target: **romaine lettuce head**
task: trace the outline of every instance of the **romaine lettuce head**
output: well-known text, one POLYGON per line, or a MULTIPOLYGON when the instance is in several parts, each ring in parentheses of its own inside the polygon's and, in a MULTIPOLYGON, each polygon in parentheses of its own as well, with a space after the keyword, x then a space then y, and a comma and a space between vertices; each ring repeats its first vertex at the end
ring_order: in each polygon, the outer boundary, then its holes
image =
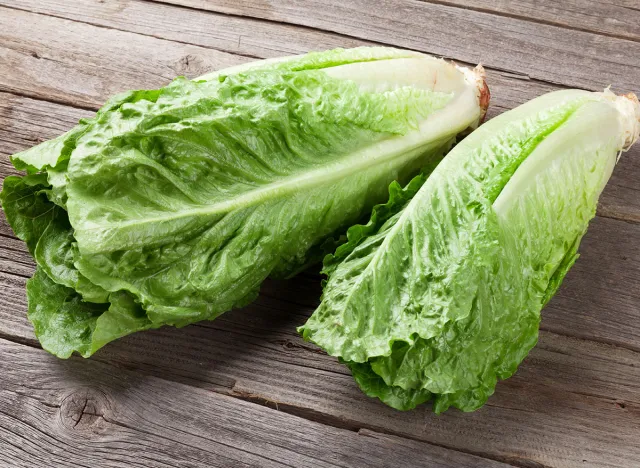
POLYGON ((452 406, 468 412, 480 408, 494 391, 498 379, 509 378, 537 340, 541 309, 557 290, 564 276, 577 258, 579 243, 595 213, 598 198, 610 176, 619 154, 638 138, 640 110, 636 96, 619 97, 610 92, 598 93, 570 90, 547 94, 496 118, 480 127, 453 149, 423 185, 391 186, 389 203, 374 208, 370 223, 350 228, 347 242, 326 258, 324 272, 328 275, 320 306, 300 330, 306 340, 314 342, 349 366, 363 391, 397 409, 406 410, 432 398, 437 414, 452 406))
POLYGON ((62 136, 12 157, 15 167, 28 171, 25 177, 7 177, 1 197, 3 208, 17 235, 26 241, 37 262, 39 271, 28 283, 29 317, 44 348, 64 358, 76 351, 87 357, 107 342, 135 331, 167 324, 178 326, 210 318, 252 301, 265 277, 288 277, 323 256, 335 237, 386 198, 386 188, 392 180, 406 181, 422 169, 428 172, 451 146, 457 134, 477 124, 486 108, 486 92, 480 71, 473 72, 422 54, 387 48, 362 48, 324 52, 254 63, 218 72, 190 81, 181 77, 162 89, 130 91, 114 97, 94 116, 62 136))

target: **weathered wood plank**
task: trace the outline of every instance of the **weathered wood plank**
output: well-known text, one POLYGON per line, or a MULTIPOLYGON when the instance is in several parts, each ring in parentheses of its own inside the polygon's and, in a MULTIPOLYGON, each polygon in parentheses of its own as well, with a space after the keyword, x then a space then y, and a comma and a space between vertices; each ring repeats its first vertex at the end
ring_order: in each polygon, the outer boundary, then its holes
MULTIPOLYGON (((121 4, 124 8, 114 9, 112 4, 80 0, 82 8, 61 7, 60 14, 108 27, 118 24, 133 30, 135 34, 5 8, 0 16, 0 30, 10 37, 0 47, 0 64, 8 72, 0 76, 0 88, 46 99, 54 98, 73 105, 97 108, 114 93, 127 89, 161 86, 178 73, 195 76, 210 70, 252 59, 214 50, 226 45, 218 35, 206 35, 207 23, 211 17, 216 25, 220 15, 208 14, 159 4, 131 1, 121 4), (181 38, 199 46, 180 44, 172 41, 181 38), (132 18, 147 18, 147 21, 124 21, 124 16, 132 18), (181 32, 175 28, 189 23, 188 31, 181 32), (153 33, 171 41, 150 37, 153 33), (115 73, 114 69, 123 69, 126 73, 115 73), (151 27, 158 24, 157 31, 151 27), (43 80, 31 78, 42 76, 43 80)), ((242 51, 262 58, 307 51, 312 41, 317 41, 316 49, 332 48, 339 43, 339 37, 326 33, 319 33, 297 40, 301 29, 248 19, 232 18, 238 39, 255 31, 263 35, 243 47, 242 51), (289 45, 280 49, 283 39, 289 45)), ((640 189, 636 183, 640 169, 640 146, 623 157, 601 200, 600 213, 606 216, 640 221, 640 189)), ((493 94, 489 117, 556 88, 547 84, 519 79, 503 72, 490 71, 488 78, 493 94)), ((3 107, 0 99, 0 121, 12 126, 11 110, 14 106, 10 103, 3 107)), ((45 12, 59 4, 59 0, 49 0, 40 7, 45 12)), ((26 6, 36 7, 38 2, 23 0, 26 6)), ((12 143, 7 151, 13 151, 16 145, 12 143)), ((42 138, 36 132, 29 137, 42 138)), ((348 46, 359 44, 349 41, 348 46)))
POLYGON ((0 93, 0 153, 2 162, 7 162, 8 156, 60 135, 76 125, 79 119, 92 116, 94 112, 39 100, 29 99, 7 93, 0 93))
POLYGON ((160 87, 179 75, 197 76, 211 70, 233 65, 249 60, 244 57, 195 46, 119 31, 84 24, 0 7, 0 67, 3 71, 0 83, 0 91, 11 91, 17 94, 26 94, 50 101, 60 101, 80 107, 97 108, 109 97, 118 92, 138 87, 160 87))
POLYGON ((4 464, 18 461, 21 466, 40 466, 51 464, 58 466, 171 466, 205 467, 254 466, 374 467, 390 466, 497 467, 506 465, 493 461, 431 445, 367 431, 362 434, 317 423, 208 391, 119 369, 112 365, 73 358, 65 362, 57 360, 43 351, 0 339, 2 386, 0 390, 0 461, 4 464))
POLYGON ((581 246, 581 257, 570 272, 562 289, 545 309, 543 325, 548 330, 580 337, 593 338, 622 345, 640 351, 640 326, 636 326, 640 318, 640 225, 613 220, 595 219, 581 246))
POLYGON ((135 0, 121 1, 116 4, 112 2, 98 2, 91 0, 76 0, 72 3, 62 0, 21 0, 17 2, 9 0, 0 0, 0 5, 102 26, 195 45, 208 47, 235 54, 262 58, 297 54, 318 48, 327 49, 342 47, 354 47, 363 44, 361 40, 342 37, 333 34, 290 25, 267 22, 246 18, 238 18, 226 15, 181 8, 166 4, 135 0))
MULTIPOLYGON (((158 377, 264 404, 273 408, 354 430, 361 428, 385 432, 463 450, 524 466, 531 460, 544 466, 622 466, 640 457, 640 449, 634 441, 640 436, 640 368, 637 364, 640 354, 626 349, 542 332, 539 344, 514 377, 501 383, 486 407, 471 415, 453 411, 437 417, 426 407, 404 413, 395 411, 361 394, 343 366, 303 341, 293 331, 308 312, 262 296, 257 303, 244 310, 232 312, 206 326, 191 326, 181 330, 169 328, 136 334, 109 345, 92 359, 158 377)), ((282 286, 279 293, 289 295, 292 287, 288 284, 282 286)), ((5 326, 6 318, 1 316, 0 323, 5 326)))
MULTIPOLYGON (((616 466, 640 456, 639 447, 631 441, 640 437, 640 353, 636 351, 639 340, 637 299, 626 302, 616 299, 621 291, 638 291, 637 281, 640 276, 637 250, 640 226, 598 217, 587 234, 580 259, 566 281, 565 286, 543 313, 543 330, 555 330, 622 344, 629 349, 564 336, 548 331, 541 332, 540 342, 513 378, 499 384, 496 394, 480 412, 465 416, 455 411, 436 418, 425 407, 409 413, 398 413, 361 394, 345 368, 313 346, 303 342, 294 330, 311 312, 319 297, 319 283, 315 275, 303 275, 289 282, 267 282, 258 301, 246 308, 228 313, 213 322, 206 322, 179 330, 169 328, 136 334, 108 345, 93 358, 151 375, 266 404, 290 412, 352 429, 362 427, 418 439, 519 464, 529 459, 548 466, 580 466, 585 459, 588 466, 616 466), (612 284, 613 288, 588 287, 602 277, 612 284)), ((32 330, 25 318, 24 278, 0 273, 0 283, 6 305, 0 308, 0 335, 36 344, 32 330)))
MULTIPOLYGON (((93 112, 83 110, 44 101, 39 101, 27 99, 7 93, 0 92, 0 174, 2 178, 12 174, 18 174, 9 161, 9 156, 23 150, 64 133, 75 125, 79 119, 91 116, 93 112)), ((0 221, 0 233, 10 234, 1 227, 5 218, 0 221)))
POLYGON ((23 242, 15 238, 2 235, 0 230, 0 272, 7 272, 15 275, 22 276, 27 278, 32 276, 34 269, 34 262, 30 255, 26 250, 23 242))
MULTIPOLYGON (((134 0, 123 4, 116 10, 110 4, 88 0, 78 0, 71 6, 59 0, 22 0, 19 6, 45 14, 55 14, 74 21, 82 21, 107 28, 113 28, 161 39, 183 42, 213 50, 184 50, 182 60, 191 64, 213 62, 221 51, 242 55, 236 57, 238 63, 257 58, 265 58, 304 53, 309 51, 374 44, 367 41, 345 38, 335 34, 298 27, 246 18, 238 18, 134 0), (190 24, 187 31, 182 24, 190 24)), ((120 66, 127 68, 128 62, 135 61, 136 78, 119 77, 119 89, 113 84, 102 84, 91 89, 83 89, 87 86, 82 79, 76 83, 53 82, 49 76, 49 86, 57 85, 56 98, 72 105, 98 108, 114 91, 134 87, 162 85, 175 76, 168 72, 163 82, 157 82, 158 69, 165 68, 142 52, 150 43, 144 39, 135 48, 140 57, 130 57, 131 54, 114 54, 109 43, 102 40, 101 31, 90 25, 65 22, 58 18, 36 16, 14 11, 8 20, 13 20, 12 41, 18 43, 28 34, 30 51, 60 65, 54 75, 63 76, 67 68, 75 68, 80 76, 89 68, 106 67, 108 71, 101 74, 113 81, 110 70, 120 66), (46 33, 53 29, 65 29, 68 44, 52 43, 46 33), (83 53, 89 47, 92 51, 93 61, 87 61, 83 53), (84 93, 83 99, 77 99, 78 89, 84 93)), ((494 95, 492 106, 501 109, 511 108, 542 93, 554 90, 556 86, 528 81, 521 75, 513 75, 489 70, 489 78, 494 95)), ((26 89, 15 89, 35 96, 47 96, 51 89, 40 89, 39 82, 22 84, 30 87, 26 89)), ((215 68, 183 70, 186 75, 192 77, 215 68)), ((37 61, 30 61, 24 65, 33 68, 34 75, 43 66, 37 61)), ((117 43, 135 41, 137 36, 126 35, 117 39, 117 43)), ((10 89, 10 80, 20 81, 20 75, 9 70, 16 78, 4 79, 4 86, 10 89)), ((151 42, 155 49, 166 46, 164 41, 151 42)))
MULTIPOLYGON (((425 408, 409 413, 397 413, 361 395, 343 366, 300 340, 293 330, 311 310, 295 303, 313 304, 318 298, 317 280, 302 278, 284 285, 268 282, 259 302, 245 310, 233 312, 212 323, 179 330, 167 329, 138 334, 110 345, 94 359, 149 374, 257 402, 352 429, 379 430, 484 454, 525 466, 535 463, 552 466, 627 466, 640 457, 636 442, 639 436, 638 359, 637 348, 638 280, 637 226, 597 218, 585 242, 584 255, 566 282, 565 288, 545 311, 544 328, 560 332, 580 335, 629 346, 630 350, 562 337, 543 331, 540 344, 514 378, 501 384, 488 407, 468 416, 453 412, 436 419, 425 408), (596 287, 590 286, 597 273, 596 287)), ((198 40, 186 30, 182 45, 151 37, 139 39, 141 33, 180 41, 177 26, 168 37, 163 24, 154 32, 139 9, 139 20, 148 30, 135 25, 137 35, 115 31, 100 36, 100 28, 43 17, 49 28, 39 29, 35 15, 25 15, 30 49, 21 49, 16 40, 11 51, 0 49, 0 64, 17 50, 49 53, 46 67, 41 68, 38 59, 27 64, 31 74, 49 73, 47 85, 19 80, 20 69, 4 89, 94 108, 115 90, 163 85, 173 74, 157 74, 174 57, 183 57, 187 67, 198 64, 191 77, 218 60, 248 60, 211 50, 220 46, 226 37, 205 34, 207 21, 224 16, 210 14, 197 23, 198 40), (129 57, 119 44, 119 54, 109 51, 113 33, 120 45, 132 41, 135 57, 129 57), (55 31, 51 21, 65 34, 66 43, 46 37, 55 31), (171 50, 167 57, 149 52, 146 48, 166 46, 171 50), (95 86, 84 96, 82 77, 88 77, 95 86), (113 77, 121 63, 128 70, 126 78, 113 77), (113 80, 122 89, 108 88, 113 80), (62 78, 77 80, 69 86, 62 78), (127 68, 126 60, 133 60, 134 66, 127 68), (97 37, 92 44, 86 37, 97 37)), ((338 37, 327 33, 241 18, 228 17, 241 32, 260 24, 264 26, 246 48, 265 51, 246 55, 269 56, 268 48, 275 44, 272 55, 307 51, 304 41, 295 42, 298 31, 308 31, 312 48, 322 49, 338 37), (290 36, 269 36, 288 27, 290 36)), ((33 343, 33 334, 25 319, 24 278, 0 273, 0 289, 4 292, 0 309, 0 335, 33 343)), ((630 153, 622 161, 602 200, 607 215, 637 217, 637 164, 622 173, 623 183, 616 179, 626 163, 639 160, 630 153), (620 191, 608 198, 612 187, 620 191)), ((499 111, 552 87, 546 84, 522 81, 495 73, 499 111)), ((0 239, 0 269, 21 275, 30 272, 19 243, 0 239)), ((39 137, 37 125, 18 137, 10 130, 8 140, 17 148, 39 137)), ((11 444, 4 452, 19 464, 22 451, 11 444)), ((106 3, 113 10, 134 5, 142 9, 143 2, 106 3)), ((175 451, 152 461, 159 465, 177 458, 175 451)), ((167 17, 176 25, 190 25, 183 16, 167 17)), ((19 445, 20 439, 5 433, 0 438, 19 445)), ((40 421, 38 410, 29 406, 30 417, 40 421)), ((38 120, 38 101, 27 100, 35 104, 33 121, 38 120)), ((170 8, 202 18, 199 12, 170 8)), ((4 126, 0 94, 0 133, 4 126)), ((3 33, 4 8, 0 17, 0 37, 3 33)), ((92 19, 74 19, 108 26, 92 19)), ((20 110, 14 101, 9 108, 20 110)), ((51 121, 56 120, 53 104, 51 121)), ((180 419, 174 427, 183 427, 180 419)))
POLYGON ((35 336, 31 325, 26 318, 27 302, 25 291, 27 276, 19 276, 6 271, 0 271, 0 291, 2 291, 0 306, 0 336, 5 336, 22 341, 30 341, 35 343, 35 336))
POLYGON ((351 2, 319 0, 282 0, 276 1, 250 0, 239 2, 232 0, 159 0, 168 3, 235 15, 252 17, 300 25, 338 33, 353 37, 424 51, 471 63, 481 62, 489 67, 527 75, 533 78, 574 87, 598 89, 612 83, 616 90, 633 91, 640 80, 640 65, 634 58, 640 56, 640 43, 591 33, 574 30, 440 4, 401 0, 355 0, 351 2))
POLYGON ((582 0, 566 0, 561 2, 553 0, 515 0, 505 1, 483 0, 419 0, 429 2, 443 4, 503 15, 511 16, 528 21, 544 22, 549 24, 618 37, 633 40, 640 40, 640 11, 635 0, 627 0, 625 7, 625 2, 582 0))

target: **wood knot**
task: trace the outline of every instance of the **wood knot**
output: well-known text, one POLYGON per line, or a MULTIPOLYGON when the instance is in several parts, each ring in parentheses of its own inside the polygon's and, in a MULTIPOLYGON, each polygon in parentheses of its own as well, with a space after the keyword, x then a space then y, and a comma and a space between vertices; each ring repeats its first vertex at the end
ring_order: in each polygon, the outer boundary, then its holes
POLYGON ((188 77, 195 76, 202 73, 207 70, 206 64, 202 58, 192 54, 188 54, 181 58, 176 65, 174 69, 178 75, 184 75, 188 77))
POLYGON ((103 412, 108 406, 108 400, 105 394, 101 391, 94 388, 89 387, 76 390, 65 398, 62 402, 60 408, 60 415, 63 425, 68 428, 75 429, 87 429, 103 421, 103 412))

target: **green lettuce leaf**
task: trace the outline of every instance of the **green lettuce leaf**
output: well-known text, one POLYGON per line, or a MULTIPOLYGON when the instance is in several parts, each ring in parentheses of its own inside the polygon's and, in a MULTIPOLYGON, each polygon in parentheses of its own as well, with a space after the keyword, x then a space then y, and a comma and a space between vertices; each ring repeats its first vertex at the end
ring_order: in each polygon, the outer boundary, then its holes
POLYGON ((45 349, 65 358, 74 349, 86 357, 110 340, 138 330, 165 325, 182 326, 199 320, 212 319, 231 308, 243 306, 255 298, 265 277, 288 277, 323 256, 348 227, 361 219, 386 196, 386 188, 393 179, 405 183, 423 168, 433 168, 454 142, 457 134, 477 124, 482 112, 478 76, 447 63, 418 53, 385 48, 358 48, 259 62, 217 72, 192 81, 180 77, 162 89, 132 91, 113 97, 93 118, 84 120, 67 134, 11 157, 14 165, 29 175, 4 182, 3 206, 16 233, 28 242, 38 264, 38 272, 29 284, 30 316, 45 349))
POLYGON ((305 339, 314 342, 349 366, 363 391, 402 411, 431 399, 437 414, 452 406, 468 412, 481 407, 494 391, 497 381, 511 376, 536 342, 541 309, 556 291, 576 258, 579 243, 595 213, 598 197, 610 176, 618 155, 633 134, 637 138, 638 103, 609 93, 593 93, 571 90, 548 94, 488 122, 456 146, 416 193, 410 184, 404 192, 392 185, 389 203, 375 209, 370 224, 349 229, 349 242, 326 259, 324 272, 328 275, 320 305, 300 331, 305 339), (408 202, 404 194, 415 196, 408 202))
POLYGON ((141 306, 135 302, 133 296, 125 292, 112 293, 109 297, 109 303, 96 303, 84 301, 78 293, 72 289, 56 283, 38 267, 34 276, 27 281, 28 317, 34 326, 35 333, 44 349, 62 358, 69 358, 74 351, 84 357, 88 357, 107 343, 116 339, 134 332, 157 327, 150 322, 141 306))
POLYGON ((74 264, 76 256, 75 239, 65 211, 49 200, 51 193, 51 187, 47 185, 47 177, 44 172, 21 177, 11 176, 5 179, 0 197, 6 216, 16 235, 25 242, 40 268, 56 283, 73 288, 87 300, 94 302, 107 302, 108 292, 90 282, 87 278, 80 274, 74 264))
POLYGON ((61 209, 50 203, 46 195, 46 190, 48 186, 46 174, 31 174, 23 177, 13 176, 6 177, 3 183, 3 189, 0 193, 0 201, 6 217, 16 236, 25 242, 32 256, 36 249, 38 241, 51 222, 60 214, 61 209))

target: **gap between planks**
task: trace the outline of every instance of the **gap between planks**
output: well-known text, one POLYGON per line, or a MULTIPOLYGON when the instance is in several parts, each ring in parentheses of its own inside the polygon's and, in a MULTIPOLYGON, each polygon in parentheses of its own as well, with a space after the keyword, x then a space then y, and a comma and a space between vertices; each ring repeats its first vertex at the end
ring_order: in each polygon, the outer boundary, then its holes
MULTIPOLYGON (((519 14, 502 11, 485 7, 480 7, 468 5, 463 5, 453 2, 445 0, 414 0, 423 3, 427 3, 465 10, 519 20, 531 23, 557 27, 563 29, 599 35, 616 39, 625 40, 633 42, 640 42, 638 38, 628 35, 611 33, 592 29, 573 26, 555 21, 542 19, 519 14)), ((145 1, 157 1, 155 0, 142 0, 145 1)))
MULTIPOLYGON (((217 390, 219 393, 236 392, 236 395, 230 395, 234 396, 252 400, 253 403, 257 403, 259 404, 272 402, 270 403, 275 404, 276 402, 280 410, 284 411, 293 412, 300 411, 298 406, 294 404, 290 404, 286 405, 279 402, 281 401, 274 400, 272 395, 272 399, 262 399, 258 396, 256 398, 254 391, 260 392, 260 385, 254 388, 254 389, 251 393, 243 392, 242 383, 238 387, 234 382, 238 381, 235 379, 228 379, 230 380, 228 385, 223 386, 227 388, 218 388, 217 390)), ((173 378, 166 378, 166 375, 162 375, 166 372, 166 369, 150 369, 152 372, 146 372, 144 367, 148 364, 145 360, 141 365, 142 369, 135 367, 129 367, 122 365, 122 361, 127 361, 126 354, 118 358, 113 359, 109 360, 109 353, 105 357, 108 363, 127 370, 135 369, 139 375, 149 375, 155 377, 159 377, 164 380, 182 383, 186 383, 193 386, 191 382, 183 379, 182 378, 177 379, 173 378), (162 372, 158 375, 158 370, 162 372), (157 372, 153 372, 154 370, 157 372)), ((504 458, 505 453, 496 453, 491 456, 491 459, 508 461, 509 462, 517 463, 517 466, 529 467, 530 466, 541 466, 539 465, 533 465, 522 460, 516 461, 510 458, 504 458)), ((515 407, 513 403, 509 404, 509 402, 507 399, 507 406, 493 405, 489 404, 489 406, 496 406, 499 408, 504 408, 509 411, 525 411, 526 409, 521 409, 517 403, 515 407)), ((364 422, 360 424, 352 424, 357 428, 372 428, 375 430, 379 429, 375 421, 369 421, 368 423, 364 422)), ((548 354, 548 352, 554 353, 558 352, 561 354, 566 354, 553 348, 553 342, 555 342, 557 346, 563 340, 558 340, 552 339, 552 348, 546 347, 542 348, 543 354, 548 354)), ((322 417, 326 417, 321 411, 317 413, 317 411, 312 414, 308 414, 307 407, 303 405, 302 410, 305 414, 300 414, 299 416, 310 418, 313 417, 317 417, 318 413, 322 417)), ((332 423, 330 424, 336 425, 336 420, 339 424, 339 427, 343 427, 345 419, 336 418, 335 414, 330 416, 332 423)), ((471 453, 482 453, 482 447, 474 447, 465 452, 471 453)), ((168 330, 168 335, 172 335, 174 339, 183 332, 168 330)), ((434 442, 444 442, 441 446, 446 446, 446 441, 436 441, 426 440, 422 439, 421 441, 428 443, 433 445, 434 442)), ((158 341, 158 346, 163 347, 169 342, 162 341, 158 341)), ((104 362, 99 355, 97 355, 93 360, 100 362, 104 362)), ((129 344, 124 344, 125 348, 119 347, 122 352, 126 347, 131 347, 132 342, 129 342, 129 344)), ((119 355, 118 350, 118 344, 115 344, 115 356, 119 355)), ((411 436, 411 433, 405 433, 405 435, 397 434, 402 437, 411 436)), ((599 396, 595 398, 597 398, 604 402, 605 398, 603 396, 599 396)), ((136 353, 135 349, 131 348, 129 351, 125 351, 125 353, 131 352, 136 353)), ((240 379, 242 382, 243 376, 239 374, 233 377, 241 378, 240 379)), ((611 404, 615 400, 611 399, 610 402, 603 403, 607 405, 611 404)), ((392 429, 391 431, 387 430, 385 433, 395 434, 392 429)), ((628 400, 622 399, 619 401, 626 401, 634 402, 637 400, 628 400)), ((205 388, 216 391, 210 386, 205 386, 205 388)), ((520 377, 521 380, 527 378, 527 375, 525 375, 520 377)), ((311 369, 318 369, 317 367, 307 366, 311 369)), ((81 362, 85 361, 78 358, 74 358, 81 362)), ((139 335, 144 339, 144 333, 139 335)), ((296 400, 289 400, 290 402, 295 403, 296 400)), ((393 426, 386 425, 388 429, 390 426, 393 430, 393 426)), ((225 348, 226 345, 222 344, 222 348, 225 348)), ((32 342, 36 340, 32 340, 30 344, 36 344, 32 342)), ((207 357, 203 357, 204 360, 207 361, 207 357)), ((629 357, 628 356, 627 360, 634 359, 629 357)), ((635 404, 631 402, 631 405, 626 406, 632 406, 635 404)), ((464 447, 459 447, 463 449, 460 451, 464 451, 464 447)), ((148 333, 146 337, 151 337, 148 333)), ((518 385, 514 386, 517 390, 518 385)), ((159 336, 156 336, 155 339, 159 338, 159 336)), ((599 404, 596 406, 601 407, 601 405, 599 404)), ((225 332, 224 328, 221 332, 225 332)), ((533 376, 529 375, 528 377, 530 378, 533 376)), ((563 388, 561 384, 559 388, 563 388)), ((182 377, 183 374, 178 374, 182 377)), ((214 322, 217 324, 220 322, 214 322)), ((173 372, 175 373, 175 368, 173 372)), ((503 402, 505 400, 500 400, 503 402)), ((37 344, 34 346, 37 347, 37 344)), ((151 332, 152 334, 155 332, 151 332)), ((548 336, 551 334, 547 334, 548 336)), ((564 389, 565 391, 568 389, 564 389)), ((277 399, 277 395, 275 398, 277 399)))
MULTIPOLYGON (((214 14, 232 18, 244 19, 276 25, 288 25, 304 30, 322 33, 351 40, 359 40, 370 46, 391 47, 399 47, 393 44, 359 37, 354 35, 328 30, 313 26, 274 20, 247 15, 222 11, 204 9, 186 5, 172 3, 166 0, 136 0, 142 3, 156 4, 171 8, 191 10, 205 14, 214 14)), ((108 30, 113 30, 169 42, 204 48, 254 60, 262 60, 264 57, 198 43, 174 39, 168 39, 159 35, 148 34, 133 30, 104 25, 96 22, 80 20, 66 16, 40 12, 14 5, 0 5, 0 10, 4 9, 20 11, 31 14, 63 20, 108 30)), ((536 77, 532 77, 528 74, 493 66, 482 64, 487 71, 503 72, 509 78, 529 81, 562 89, 579 89, 591 91, 589 88, 577 85, 571 86, 553 80, 536 77)), ((17 92, 11 89, 4 90, 0 87, 0 91, 9 92, 21 96, 39 99, 54 103, 64 104, 86 110, 97 110, 97 107, 92 107, 61 99, 52 99, 23 92, 17 92)), ((470 67, 474 67, 478 64, 458 58, 407 46, 401 46, 402 49, 420 53, 424 53, 454 61, 459 64, 470 67)), ((454 6, 447 3, 443 3, 419 0, 414 0, 420 3, 448 6, 454 6)), ((592 31, 569 28, 577 31, 597 34, 592 31)), ((516 19, 523 19, 515 16, 495 15, 516 19)), ((469 11, 479 11, 468 7, 469 11)))
MULTIPOLYGON (((44 13, 13 5, 0 5, 0 10, 5 9, 20 11, 41 16, 56 18, 61 20, 70 21, 95 27, 108 30, 114 30, 134 34, 141 36, 169 42, 205 48, 235 55, 235 56, 244 57, 253 60, 262 60, 264 57, 229 50, 222 48, 218 48, 187 41, 175 39, 168 39, 158 35, 148 34, 138 31, 134 31, 110 26, 106 26, 97 22, 85 21, 75 18, 49 13, 44 13)), ((87 110, 98 110, 94 107, 89 107, 73 106, 87 110)), ((206 10, 193 9, 202 13, 211 14, 206 10)), ((152 0, 137 0, 142 2, 157 3, 152 0)), ((48 102, 67 104, 66 102, 61 102, 54 100, 48 102)), ((174 6, 176 8, 186 8, 188 7, 174 6)), ((31 97, 28 94, 23 97, 31 97)), ((19 93, 13 93, 20 95, 19 93)))
MULTIPOLYGON (((5 88, 0 84, 0 93, 4 93, 19 97, 55 104, 86 111, 96 112, 99 108, 95 106, 85 105, 66 99, 58 99, 18 90, 5 88)), ((0 10, 4 7, 0 6, 0 10)))
MULTIPOLYGON (((417 442, 426 446, 438 447, 449 451, 472 456, 520 468, 546 468, 545 466, 535 461, 495 455, 471 450, 466 450, 409 436, 382 428, 360 423, 350 420, 342 420, 334 416, 309 408, 279 402, 255 395, 236 390, 232 387, 229 391, 212 390, 216 393, 244 402, 296 417, 327 426, 331 428, 346 430, 367 437, 375 438, 379 435, 386 435, 417 442)), ((134 368, 128 368, 115 363, 98 359, 91 359, 101 365, 114 368, 119 371, 183 385, 189 385, 188 383, 172 380, 153 374, 148 374, 134 368)), ((77 425, 85 414, 103 418, 106 422, 118 425, 136 432, 142 432, 155 437, 160 437, 159 434, 144 431, 137 427, 107 418, 102 414, 86 413, 83 408, 76 424, 77 425)), ((35 340, 20 341, 0 333, 0 340, 3 340, 32 348, 45 353, 35 340)), ((32 398, 38 402, 52 408, 60 409, 62 405, 44 402, 27 394, 19 393, 20 396, 32 398)), ((90 363, 90 361, 74 355, 69 359, 82 363, 90 363)), ((278 463, 283 463, 278 460, 271 460, 278 463)), ((229 446, 235 449, 240 448, 235 446, 229 446)), ((175 443, 173 439, 166 440, 175 443)), ((181 445, 190 446, 181 442, 181 445)), ((33 429, 40 431, 37 427, 33 429)))
MULTIPOLYGON (((393 44, 369 39, 360 38, 361 37, 308 25, 274 20, 271 19, 216 10, 211 10, 188 5, 172 3, 170 0, 138 0, 144 3, 150 3, 201 12, 205 14, 215 14, 225 16, 232 18, 247 19, 270 24, 289 25, 305 30, 329 34, 333 36, 344 38, 350 40, 354 39, 364 41, 370 46, 391 47, 399 47, 393 44)), ((494 66, 484 66, 485 70, 500 72, 504 72, 514 79, 524 80, 545 85, 549 85, 563 89, 577 89, 590 90, 586 88, 577 86, 570 86, 550 80, 531 77, 527 74, 523 73, 519 73, 494 66)), ((477 64, 450 56, 445 56, 415 48, 403 46, 403 49, 415 52, 433 55, 448 60, 454 61, 459 64, 474 68, 477 64)), ((230 50, 218 49, 213 49, 237 55, 242 55, 230 50)), ((418 2, 438 4, 438 2, 432 2, 424 0, 414 0, 418 2)), ((124 32, 134 32, 126 29, 117 29, 124 32)), ((208 47, 200 44, 190 44, 206 48, 208 47)), ((244 56, 260 59, 260 57, 246 55, 244 56)), ((443 3, 442 3, 443 6, 454 6, 443 3)), ((165 39, 157 36, 151 37, 165 39)), ((63 19, 69 19, 64 17, 59 17, 63 19)), ((593 32, 588 30, 582 32, 593 32)), ((22 10, 31 12, 30 10, 22 10)))
MULTIPOLYGON (((385 41, 377 41, 371 38, 372 34, 368 33, 355 33, 342 23, 333 21, 320 17, 317 22, 325 26, 320 26, 301 19, 310 15, 301 16, 303 7, 296 2, 276 1, 265 4, 258 2, 246 2, 246 4, 237 4, 226 1, 208 3, 195 0, 140 0, 147 3, 154 3, 187 8, 197 11, 270 22, 281 25, 285 24, 313 30, 324 33, 336 34, 346 38, 354 38, 371 41, 378 44, 391 45, 385 41)), ((562 37, 562 31, 601 37, 622 41, 621 46, 626 43, 637 44, 640 40, 633 40, 628 37, 619 37, 615 34, 604 34, 594 29, 574 27, 516 14, 501 11, 499 6, 493 9, 489 8, 480 9, 451 1, 411 0, 397 3, 397 9, 410 8, 414 5, 428 5, 435 8, 442 7, 448 11, 468 12, 479 15, 477 19, 488 16, 508 20, 557 29, 562 37)), ((386 2, 377 1, 370 5, 372 9, 380 9, 390 7, 386 2)), ((350 12, 349 7, 338 2, 337 7, 345 15, 350 12)), ((560 84, 555 81, 538 77, 533 78, 543 83, 560 84)), ((382 24, 364 22, 363 26, 373 27, 373 31, 382 24)), ((317 13, 316 7, 311 0, 308 8, 310 13, 317 13)), ((401 45, 393 43, 393 46, 415 50, 402 41, 401 45)), ((486 68, 497 70, 501 69, 494 64, 486 68)), ((450 57, 453 55, 438 53, 434 55, 450 57)), ((399 18, 388 18, 391 24, 399 18)), ((387 33, 399 32, 392 28, 387 33)), ((433 53, 423 48, 420 52, 433 53)), ((574 83, 571 88, 582 88, 574 83)), ((469 63, 469 60, 461 60, 461 63, 469 63)))

